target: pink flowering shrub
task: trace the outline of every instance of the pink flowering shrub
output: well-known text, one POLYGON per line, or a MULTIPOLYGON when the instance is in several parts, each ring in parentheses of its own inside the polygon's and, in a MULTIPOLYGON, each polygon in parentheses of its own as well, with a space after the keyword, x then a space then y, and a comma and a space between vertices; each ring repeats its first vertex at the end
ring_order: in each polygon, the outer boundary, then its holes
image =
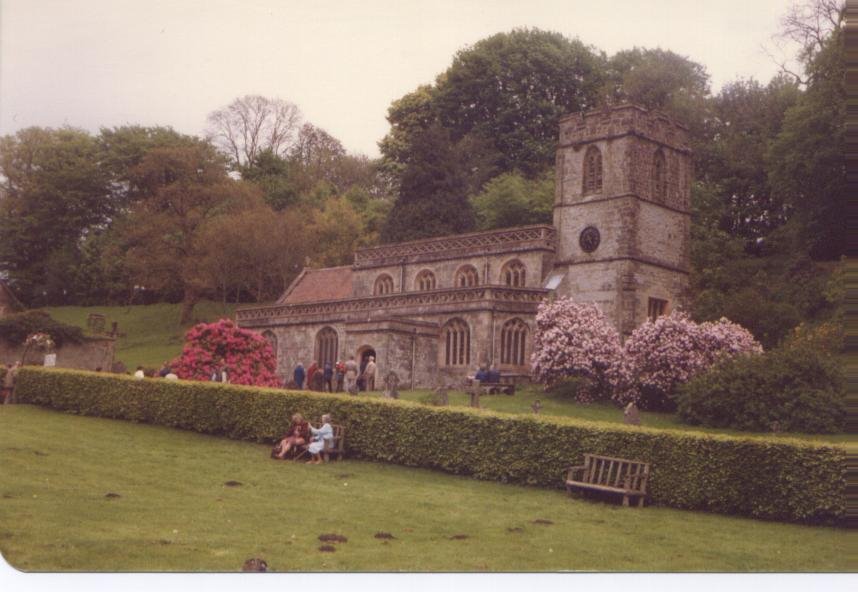
POLYGON ((276 359, 269 342, 258 333, 240 328, 230 319, 222 319, 214 323, 202 323, 193 327, 187 332, 185 344, 181 356, 172 362, 172 368, 179 378, 195 380, 210 380, 211 375, 216 371, 219 363, 225 365, 229 383, 235 384, 265 386, 280 386, 276 374, 276 359))
POLYGON ((716 322, 695 323, 684 313, 674 312, 667 316, 660 317, 654 322, 648 321, 634 330, 625 343, 622 367, 617 373, 625 379, 622 388, 617 389, 616 400, 622 404, 634 400, 641 408, 672 411, 676 408, 675 399, 677 388, 722 359, 748 353, 762 353, 762 347, 746 329, 723 318, 716 322))
POLYGON ((622 353, 619 334, 604 314, 596 305, 588 303, 578 303, 569 298, 561 298, 553 302, 542 303, 537 311, 533 353, 531 359, 533 373, 537 380, 551 386, 564 379, 571 377, 583 379, 578 395, 579 400, 589 401, 610 396, 616 378, 611 370, 618 366, 622 353))

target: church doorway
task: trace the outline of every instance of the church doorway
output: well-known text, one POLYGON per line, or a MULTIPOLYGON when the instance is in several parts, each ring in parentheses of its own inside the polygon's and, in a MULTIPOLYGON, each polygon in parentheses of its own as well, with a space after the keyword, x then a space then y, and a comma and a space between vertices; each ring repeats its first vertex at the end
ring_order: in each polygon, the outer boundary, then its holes
POLYGON ((363 377, 364 371, 371 357, 377 360, 375 350, 370 346, 366 345, 358 348, 357 358, 359 366, 359 370, 358 387, 360 391, 366 391, 368 387, 376 386, 374 385, 367 385, 366 381, 363 377))

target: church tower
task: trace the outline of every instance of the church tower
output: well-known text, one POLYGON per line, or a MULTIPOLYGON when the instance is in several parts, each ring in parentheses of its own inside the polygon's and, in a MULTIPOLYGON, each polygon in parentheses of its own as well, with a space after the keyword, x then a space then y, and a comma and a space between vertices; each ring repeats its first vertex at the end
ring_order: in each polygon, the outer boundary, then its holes
POLYGON ((560 296, 572 296, 575 300, 596 302, 614 323, 624 338, 646 320, 686 306, 689 274, 691 153, 686 128, 659 112, 646 110, 634 105, 623 105, 568 116, 560 120, 560 135, 556 158, 556 190, 553 223, 557 231, 557 248, 553 271, 548 285, 560 296))

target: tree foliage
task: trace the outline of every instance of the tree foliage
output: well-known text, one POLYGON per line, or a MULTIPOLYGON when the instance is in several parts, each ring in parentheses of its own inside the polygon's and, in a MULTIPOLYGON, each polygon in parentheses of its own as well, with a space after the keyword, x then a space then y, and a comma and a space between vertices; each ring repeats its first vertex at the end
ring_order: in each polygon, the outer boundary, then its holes
POLYGON ((553 172, 548 172, 532 181, 517 173, 507 173, 497 176, 483 186, 483 190, 470 199, 476 216, 477 228, 481 230, 518 226, 528 224, 552 224, 555 187, 553 172))

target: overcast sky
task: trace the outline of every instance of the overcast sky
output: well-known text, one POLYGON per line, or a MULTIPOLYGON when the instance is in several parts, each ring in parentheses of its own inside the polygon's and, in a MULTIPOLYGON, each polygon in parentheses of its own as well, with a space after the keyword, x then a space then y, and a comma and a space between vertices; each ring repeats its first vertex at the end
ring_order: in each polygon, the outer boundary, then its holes
POLYGON ((26 127, 71 125, 95 132, 101 127, 127 124, 168 125, 184 133, 203 134, 208 113, 247 93, 282 98, 296 103, 307 119, 340 139, 349 151, 378 156, 377 143, 389 129, 384 115, 391 102, 447 69, 456 51, 494 33, 524 26, 555 30, 610 53, 636 46, 669 49, 707 66, 714 91, 735 78, 770 79, 777 67, 763 48, 774 49, 772 39, 791 0, 135 0, 0 0, 0 135, 26 127))

